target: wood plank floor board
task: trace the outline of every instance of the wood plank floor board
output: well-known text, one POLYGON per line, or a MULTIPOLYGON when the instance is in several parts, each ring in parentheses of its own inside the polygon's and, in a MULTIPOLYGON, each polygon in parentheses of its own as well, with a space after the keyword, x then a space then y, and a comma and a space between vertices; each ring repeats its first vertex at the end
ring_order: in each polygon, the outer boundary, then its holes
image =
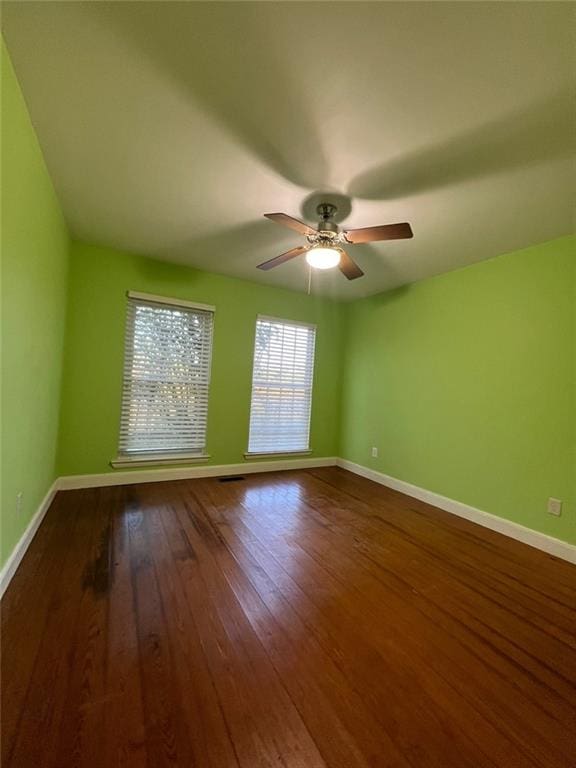
POLYGON ((8 768, 322 768, 568 768, 576 764, 576 567, 343 470, 332 468, 254 475, 235 483, 220 483, 217 478, 59 492, 4 597, 2 604, 2 765, 8 768))
POLYGON ((2 689, 2 760, 6 759, 12 748, 27 691, 46 623, 48 619, 52 595, 57 588, 61 565, 65 557, 67 548, 74 535, 77 517, 68 517, 64 495, 58 495, 53 502, 51 510, 54 522, 50 525, 41 525, 34 539, 34 546, 29 549, 26 555, 26 565, 18 570, 18 589, 8 589, 2 600, 2 616, 3 620, 1 673, 2 689), (29 621, 32 615, 35 621, 29 621))
POLYGON ((559 689, 564 688, 564 695, 570 698, 573 693, 571 681, 562 672, 574 663, 575 638, 567 632, 556 632, 550 622, 531 620, 535 615, 540 618, 540 614, 519 614, 513 606, 506 606, 499 596, 479 588, 475 577, 472 583, 447 575, 444 568, 436 569, 434 584, 430 585, 431 563, 426 563, 426 573, 420 573, 414 568, 407 568, 395 553, 385 553, 386 565, 382 556, 379 560, 371 555, 371 551, 379 547, 378 535, 373 533, 370 537, 371 550, 360 541, 355 547, 370 561, 371 572, 380 581, 384 576, 388 577, 385 589, 395 591, 394 586, 401 576, 406 583, 402 586, 409 588, 403 598, 415 600, 427 607, 429 603, 436 604, 439 610, 476 634, 482 635, 488 644, 501 642, 507 650, 506 655, 512 658, 516 652, 522 657, 522 662, 529 666, 531 658, 535 665, 534 674, 540 673, 542 679, 538 682, 545 685, 547 680, 553 687, 554 693, 560 693, 559 689), (508 636, 497 629, 501 626, 509 629, 508 636), (509 641, 509 636, 515 637, 515 642, 509 641), (452 610, 447 611, 448 601, 452 610), (550 639, 550 634, 558 635, 550 639))
MULTIPOLYGON (((311 613, 313 618, 306 626, 306 630, 310 635, 317 634, 324 640, 323 652, 325 657, 324 664, 326 664, 326 657, 333 655, 342 673, 344 667, 352 679, 374 678, 376 669, 372 649, 364 649, 362 639, 358 637, 355 624, 351 624, 349 628, 352 640, 347 650, 345 646, 339 647, 337 637, 342 634, 342 623, 335 625, 324 622, 323 632, 319 631, 321 625, 318 620, 318 612, 313 605, 311 613), (372 661, 369 665, 368 669, 361 673, 357 669, 350 673, 349 664, 344 664, 343 660, 348 656, 352 659, 356 656, 365 657, 372 661)), ((415 765, 429 765, 430 757, 419 754, 410 748, 410 744, 404 743, 405 750, 411 753, 415 765)), ((381 689, 387 692, 394 686, 389 674, 383 678, 381 689)), ((262 571, 269 573, 275 573, 274 567, 264 554, 262 571)), ((304 593, 296 594, 296 602, 300 607, 307 602, 304 593)), ((361 686, 361 693, 365 700, 367 695, 370 690, 372 682, 361 686)), ((374 710, 386 710, 388 702, 374 702, 374 710)), ((389 726, 394 720, 393 714, 388 707, 387 718, 384 719, 384 724, 389 726)), ((466 759, 460 752, 456 759, 458 765, 464 765, 466 759)), ((475 752, 474 761, 476 765, 484 764, 482 758, 475 752)), ((411 719, 418 720, 418 712, 413 710, 411 719)), ((445 765, 452 764, 445 756, 443 760, 445 765)), ((395 694, 401 696, 403 691, 396 691, 395 694)), ((288 599, 294 596, 290 590, 288 599)), ((285 584, 286 574, 281 579, 285 584)), ((418 692, 422 699, 422 691, 418 692)), ((285 607, 281 613, 286 613, 285 607)), ((382 722, 379 730, 382 732, 382 722)))
POLYGON ((170 639, 164 601, 159 582, 152 548, 146 529, 146 513, 130 493, 129 542, 131 569, 139 653, 141 661, 141 673, 148 761, 151 766, 194 765, 193 751, 190 730, 187 726, 182 697, 182 683, 170 639))
MULTIPOLYGON (((274 529, 275 516, 264 510, 259 510, 257 516, 258 524, 255 529, 260 532, 260 535, 264 535, 264 531, 269 535, 274 529), (268 515, 268 524, 262 526, 263 516, 268 515)), ((380 631, 380 627, 386 625, 386 620, 384 616, 381 622, 376 622, 376 627, 369 627, 368 630, 371 634, 380 631)), ((302 531, 302 536, 297 540, 303 542, 316 541, 319 535, 309 536, 304 535, 304 531, 302 531)), ((395 617, 395 621, 398 621, 399 611, 402 612, 402 605, 400 604, 388 612, 395 617)), ((312 579, 311 585, 305 588, 309 592, 315 589, 314 583, 319 582, 325 583, 323 578, 320 577, 312 579)), ((266 497, 266 506, 268 510, 273 503, 274 494, 269 492, 266 497)), ((480 684, 485 676, 483 666, 478 667, 478 684, 480 684)), ((558 736, 563 741, 570 737, 570 731, 566 732, 560 730, 558 736)), ((548 762, 548 754, 547 750, 543 750, 540 756, 545 766, 548 762)), ((508 717, 514 714, 514 708, 508 707, 504 714, 508 717)), ((523 740, 524 730, 523 728, 518 737, 520 744, 523 740)), ((407 638, 410 633, 410 628, 408 625, 405 635, 407 638)), ((304 567, 299 569, 299 573, 307 572, 304 567)), ((376 604, 372 612, 372 616, 378 609, 376 604)), ((548 722, 548 726, 553 728, 555 723, 548 722)), ((362 622, 362 616, 358 615, 357 621, 362 622)), ((363 603, 365 606, 367 598, 365 594, 363 603)), ((338 561, 337 568, 341 567, 342 563, 338 561)), ((283 552, 287 547, 282 547, 283 552)), ((466 662, 470 664, 470 658, 466 662)), ((356 583, 357 579, 352 579, 356 583)), ((452 666, 450 659, 450 667, 452 666)))
MULTIPOLYGON (((93 505, 88 506, 87 522, 90 526, 91 543, 87 549, 87 556, 82 573, 82 586, 73 628, 74 633, 64 705, 58 725, 55 724, 53 737, 43 749, 43 760, 55 768, 65 761, 71 768, 91 763, 100 752, 100 743, 97 734, 102 732, 104 709, 97 703, 106 697, 106 664, 110 578, 111 515, 113 510, 107 493, 97 492, 93 505)), ((74 608, 74 600, 69 607, 74 608)), ((63 616, 63 624, 68 620, 63 616)))
MULTIPOLYGON (((335 618, 335 628, 333 634, 328 636, 326 643, 327 652, 335 644, 335 636, 341 640, 348 635, 352 638, 347 648, 341 650, 340 655, 346 659, 373 659, 373 653, 371 648, 366 649, 362 647, 366 635, 378 637, 382 627, 386 630, 379 639, 386 649, 385 659, 389 659, 399 649, 391 649, 389 633, 390 625, 389 615, 393 615, 395 622, 399 619, 396 612, 385 609, 382 616, 378 618, 381 605, 375 604, 369 612, 370 622, 362 632, 364 617, 361 612, 355 616, 355 606, 354 602, 348 604, 348 612, 343 611, 344 606, 340 600, 335 618), (344 634, 342 626, 348 620, 348 633, 344 634), (350 620, 349 612, 353 614, 350 620)), ((305 603, 307 599, 305 595, 317 593, 316 584, 326 584, 326 579, 320 574, 312 574, 310 581, 305 586, 301 595, 297 597, 297 602, 301 604, 305 603)), ((364 675, 367 679, 362 688, 365 697, 377 676, 377 661, 372 663, 368 673, 364 675)), ((380 685, 377 688, 377 695, 382 691, 388 691, 390 687, 390 676, 395 673, 384 671, 380 685)), ((274 520, 262 528, 261 524, 265 513, 259 512, 256 518, 260 520, 260 525, 255 526, 257 531, 264 530, 268 532, 274 528, 274 520)), ((430 756, 414 755, 415 764, 426 765, 431 760, 430 756)), ((465 752, 461 749, 457 756, 455 765, 465 765, 465 752)), ((492 750, 498 742, 498 732, 493 730, 491 736, 492 750)), ((321 599, 316 601, 316 605, 322 606, 322 602, 330 602, 330 594, 322 595, 321 599)), ((436 699, 434 709, 438 709, 437 705, 439 701, 438 679, 431 681, 436 683, 435 695, 436 699)), ((462 712, 463 701, 456 696, 451 695, 462 712)), ((481 764, 481 757, 476 751, 473 758, 474 764, 481 764)), ((423 691, 419 689, 417 697, 411 695, 410 700, 420 700, 423 696, 423 691)), ((406 679, 397 686, 400 692, 410 678, 405 675, 406 679)), ((403 643, 405 643, 413 628, 409 625, 403 643)), ((404 663, 401 668, 408 669, 412 675, 412 665, 404 663)), ((321 624, 316 620, 311 631, 317 631, 321 624)), ((297 572, 300 576, 307 571, 305 567, 299 567, 297 572)), ((392 714, 388 713, 388 722, 395 722, 392 714)), ((378 710, 382 710, 382 703, 377 703, 374 708, 378 710)), ((273 569, 268 562, 265 567, 272 573, 273 569)), ((442 757, 446 765, 451 764, 446 757, 442 757)), ((425 659, 426 664, 425 669, 429 669, 429 659, 425 659)), ((353 676, 362 678, 357 670, 353 676)), ((411 722, 412 718, 407 717, 402 720, 411 722)), ((478 734, 478 724, 473 733, 478 734)), ((362 605, 366 606, 366 594, 362 605)), ((422 728, 419 720, 419 735, 422 728)), ((318 613, 317 609, 314 614, 317 619, 318 613)), ((509 761, 502 764, 514 764, 509 761)), ((409 745, 405 745, 405 749, 409 749, 409 745)), ((388 702, 384 702, 385 709, 388 702)), ((285 546, 280 547, 284 550, 285 546)))
MULTIPOLYGON (((98 509, 97 494, 81 491, 71 493, 64 501, 63 513, 68 517, 77 517, 77 526, 72 526, 67 548, 56 577, 56 589, 48 589, 48 615, 26 693, 19 711, 19 729, 4 763, 25 767, 39 765, 52 766, 55 761, 61 723, 67 711, 68 688, 73 668, 82 668, 83 660, 77 652, 76 640, 82 597, 85 591, 85 573, 90 564, 93 546, 100 540, 101 522, 93 510, 98 509)), ((12 653, 19 654, 22 650, 16 647, 13 652, 3 647, 4 676, 10 686, 12 653)), ((34 622, 34 616, 29 614, 27 622, 34 622)), ((3 622, 10 623, 10 618, 3 615, 3 622)), ((17 587, 17 581, 13 582, 9 588, 17 587)), ((26 626, 20 629, 25 634, 26 626)))
MULTIPOLYGON (((548 720, 548 726, 552 731, 556 728, 557 738, 561 741, 565 742, 571 738, 573 723, 572 707, 561 706, 561 711, 565 721, 568 717, 569 724, 567 729, 557 728, 555 722, 548 720)), ((537 709, 540 706, 542 699, 537 685, 532 701, 537 709)), ((525 684, 531 684, 530 675, 516 676, 516 682, 520 681, 525 684)), ((434 562, 428 562, 425 569, 427 574, 434 574, 434 562)), ((462 634, 462 629, 466 631, 468 628, 466 623, 462 623, 460 631, 456 626, 456 636, 462 634)), ((509 669, 500 670, 503 675, 504 680, 508 679, 510 671, 509 669)), ((398 563, 398 572, 403 572, 402 564, 398 563)), ((452 649, 452 653, 457 659, 457 649, 452 649)), ((431 601, 426 599, 424 605, 428 607, 431 601)), ((572 656, 572 663, 568 666, 574 671, 573 658, 572 656)), ((483 653, 481 661, 485 661, 486 653, 483 653)), ((410 592, 405 595, 406 600, 410 598, 410 592)), ((543 752, 543 758, 546 762, 546 751, 543 752)), ((475 633, 469 631, 473 640, 475 633)), ((538 718, 538 711, 536 711, 533 716, 538 718)), ((450 558, 448 553, 446 562, 450 562, 450 558)), ((495 658, 499 660, 499 655, 496 654, 495 658)), ((445 562, 443 557, 439 562, 445 562)), ((422 625, 421 629, 425 629, 425 625, 422 625)), ((446 614, 449 619, 451 614, 446 614)), ((481 685, 481 679, 477 682, 481 685)), ((452 631, 449 636, 455 633, 452 631)), ((477 638, 474 643, 477 645, 477 638)), ((304 537, 303 540, 309 540, 304 537)), ((541 692, 545 695, 545 691, 541 692)))
POLYGON ((208 667, 194 618, 193 606, 188 602, 182 576, 183 563, 193 566, 196 555, 178 523, 173 509, 162 505, 160 497, 158 505, 147 505, 145 516, 150 538, 155 542, 151 549, 155 559, 159 586, 167 615, 171 617, 171 621, 167 622, 175 657, 180 687, 186 692, 182 697, 193 745, 195 765, 213 766, 217 768, 232 768, 239 765, 238 759, 218 697, 217 691, 208 667), (171 562, 176 562, 176 570, 165 566, 171 562))
MULTIPOLYGON (((313 740, 303 724, 272 664, 215 560, 215 553, 226 544, 218 530, 191 505, 185 501, 177 510, 178 518, 196 554, 201 579, 188 580, 187 584, 194 589, 195 599, 200 602, 198 615, 211 617, 211 631, 205 634, 206 649, 213 646, 214 635, 228 667, 234 671, 229 681, 240 692, 242 699, 237 709, 238 723, 233 724, 239 736, 250 735, 254 752, 245 764, 256 766, 272 764, 281 753, 289 766, 324 766, 313 740), (251 719, 244 723, 246 715, 251 719)), ((215 672, 216 679, 223 679, 220 657, 215 672)))
MULTIPOLYGON (((387 518, 399 527, 416 523, 425 526, 428 534, 440 539, 457 534, 456 542, 461 544, 464 538, 474 547, 458 547, 453 554, 457 557, 461 554, 466 557, 482 557, 482 549, 487 550, 493 557, 497 558, 502 569, 498 574, 499 578, 513 584, 520 590, 530 593, 541 593, 548 601, 559 602, 571 611, 573 607, 573 566, 565 561, 529 546, 517 546, 513 550, 503 545, 507 538, 488 528, 476 525, 470 525, 469 521, 394 490, 375 484, 371 481, 349 472, 337 468, 330 467, 320 470, 309 470, 309 476, 315 477, 328 486, 342 490, 349 499, 354 498, 363 505, 369 500, 371 517, 377 517, 380 510, 385 510, 387 518), (558 600, 558 595, 564 595, 565 601, 558 600)), ((427 543, 420 537, 420 543, 423 547, 427 543)))
POLYGON ((131 512, 126 488, 120 486, 108 489, 107 496, 111 510, 110 579, 105 668, 106 681, 103 699, 94 706, 104 711, 104 721, 99 721, 100 731, 95 725, 95 733, 99 737, 100 760, 86 758, 83 763, 87 766, 94 765, 117 766, 121 768, 145 768, 148 764, 141 672, 141 662, 138 643, 135 602, 133 589, 129 535, 131 512))
MULTIPOLYGON (((523 632, 523 625, 529 625, 530 629, 537 629, 529 635, 531 641, 537 642, 539 638, 545 638, 549 650, 551 632, 557 636, 558 641, 549 662, 542 655, 539 660, 543 665, 557 664, 560 670, 565 668, 573 658, 571 652, 576 646, 576 640, 573 634, 573 620, 564 622, 564 615, 560 619, 561 627, 552 626, 550 621, 545 621, 540 611, 529 610, 519 606, 518 595, 512 605, 508 597, 484 581, 484 576, 478 573, 478 569, 470 570, 462 574, 454 573, 453 567, 449 570, 444 566, 450 553, 444 553, 437 561, 439 567, 435 569, 435 579, 440 579, 442 583, 442 596, 456 594, 459 600, 474 604, 474 611, 477 615, 480 608, 484 608, 484 616, 494 618, 514 624, 514 633, 523 632)), ((386 556, 386 563, 393 566, 387 570, 396 579, 401 572, 404 578, 409 574, 413 576, 417 574, 416 570, 402 567, 400 552, 388 552, 386 556)), ((430 588, 429 579, 433 563, 428 561, 426 574, 420 584, 416 583, 412 585, 417 593, 430 588)), ((370 547, 373 548, 384 541, 382 536, 376 532, 370 532, 370 547)), ((370 551, 360 538, 358 548, 370 558, 370 551)), ((378 561, 372 560, 374 565, 378 566, 376 573, 380 573, 384 567, 382 558, 378 561)), ((435 580, 433 588, 438 586, 435 580)), ((408 540, 411 546, 413 540, 408 540)))
MULTIPOLYGON (((331 663, 315 636, 303 622, 273 582, 267 572, 245 548, 233 546, 234 558, 228 549, 223 549, 218 553, 221 567, 245 612, 280 674, 293 700, 313 732, 318 743, 331 766, 376 765, 381 758, 384 735, 377 721, 366 708, 363 699, 348 683, 337 663, 331 663), (233 567, 237 561, 241 568, 233 567)), ((390 766, 409 766, 390 740, 386 740, 385 747, 390 766)), ((220 520, 219 524, 229 544, 237 543, 233 529, 220 520)), ((198 489, 194 495, 200 496, 198 489)))

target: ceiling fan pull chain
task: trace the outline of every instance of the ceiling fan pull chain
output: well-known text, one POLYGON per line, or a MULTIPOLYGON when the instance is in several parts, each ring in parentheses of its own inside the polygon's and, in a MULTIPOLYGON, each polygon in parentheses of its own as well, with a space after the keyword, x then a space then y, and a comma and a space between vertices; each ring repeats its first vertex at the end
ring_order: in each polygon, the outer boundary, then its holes
POLYGON ((308 264, 308 285, 307 294, 310 295, 311 293, 312 270, 312 266, 308 264))

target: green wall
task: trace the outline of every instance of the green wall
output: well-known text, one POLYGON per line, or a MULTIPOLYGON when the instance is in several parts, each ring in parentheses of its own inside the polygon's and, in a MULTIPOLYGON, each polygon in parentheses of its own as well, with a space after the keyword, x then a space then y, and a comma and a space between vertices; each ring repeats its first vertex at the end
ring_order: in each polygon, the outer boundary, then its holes
POLYGON ((110 472, 109 461, 117 456, 122 376, 126 291, 133 290, 205 303, 216 306, 211 385, 208 419, 207 449, 213 464, 239 463, 247 449, 254 335, 257 313, 317 323, 316 357, 311 428, 311 445, 314 456, 335 456, 337 451, 339 431, 341 342, 340 305, 334 302, 281 289, 277 289, 103 248, 74 243, 71 252, 69 299, 62 404, 60 447, 58 465, 60 475, 110 472))
POLYGON ((576 542, 576 238, 563 238, 353 303, 346 307, 346 342, 340 455, 347 459, 567 541, 576 542), (555 518, 545 512, 549 495, 564 500, 563 516, 555 518), (379 448, 379 458, 371 459, 371 446, 379 448))
POLYGON ((5 562, 55 478, 55 464, 66 295, 68 240, 67 230, 20 90, 6 51, 2 42, 1 63, 2 128, 1 273, 2 408, 1 503, 1 563, 5 562), (17 495, 22 492, 21 509, 17 512, 17 495))

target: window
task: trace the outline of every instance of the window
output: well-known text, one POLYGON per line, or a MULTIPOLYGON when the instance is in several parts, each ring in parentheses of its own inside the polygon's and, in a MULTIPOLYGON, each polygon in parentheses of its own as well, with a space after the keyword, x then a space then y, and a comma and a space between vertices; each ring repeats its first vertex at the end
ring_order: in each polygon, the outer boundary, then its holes
POLYGON ((205 453, 213 325, 213 308, 165 298, 130 292, 128 298, 126 329, 123 393, 120 435, 119 460, 149 460, 198 457, 205 453))
POLYGON ((315 327, 290 321, 259 316, 257 320, 254 357, 248 454, 303 452, 309 450, 309 436, 315 340, 315 327))

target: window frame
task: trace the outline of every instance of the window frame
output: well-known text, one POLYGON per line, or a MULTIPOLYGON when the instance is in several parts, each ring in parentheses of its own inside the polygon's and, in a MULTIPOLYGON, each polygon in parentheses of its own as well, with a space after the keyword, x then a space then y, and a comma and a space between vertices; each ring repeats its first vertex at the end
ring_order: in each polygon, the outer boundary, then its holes
MULTIPOLYGON (((172 297, 168 297, 134 291, 126 291, 124 348, 121 385, 122 389, 120 401, 121 405, 120 423, 117 442, 117 456, 110 463, 113 468, 132 467, 142 467, 154 465, 187 464, 207 461, 211 457, 206 451, 206 441, 204 447, 201 451, 167 451, 157 450, 128 452, 119 450, 122 437, 122 410, 125 405, 126 368, 129 340, 133 348, 134 338, 129 339, 128 312, 130 300, 136 303, 163 305, 174 310, 183 309, 212 313, 212 323, 209 346, 209 361, 207 367, 207 402, 209 404, 213 352, 215 309, 214 306, 172 297)), ((208 424, 208 404, 206 410, 206 440, 208 424)))
POLYGON ((254 329, 252 368, 248 430, 248 447, 244 454, 244 458, 263 458, 277 456, 306 456, 312 454, 311 439, 312 411, 316 356, 317 324, 303 321, 257 313, 254 329), (256 357, 256 342, 259 320, 294 326, 299 326, 311 329, 314 333, 314 345, 309 389, 310 393, 307 432, 308 437, 307 448, 289 450, 276 449, 268 451, 250 451, 250 430, 252 419, 252 408, 254 385, 254 368, 256 357))

